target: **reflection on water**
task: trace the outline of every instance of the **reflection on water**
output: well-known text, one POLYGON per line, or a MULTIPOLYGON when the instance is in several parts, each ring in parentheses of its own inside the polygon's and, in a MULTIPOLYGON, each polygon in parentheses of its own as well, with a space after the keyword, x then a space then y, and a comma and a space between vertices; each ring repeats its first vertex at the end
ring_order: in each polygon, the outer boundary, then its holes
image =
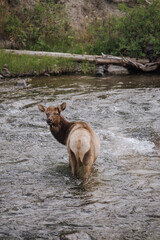
POLYGON ((135 239, 140 240, 160 240, 160 210, 159 206, 160 198, 160 94, 160 77, 151 75, 141 76, 134 76, 98 78, 82 76, 71 76, 47 78, 34 78, 25 89, 15 87, 15 80, 0 80, 0 87, 0 207, 0 239, 14 240, 21 239, 59 239, 62 233, 82 232, 88 234, 92 239, 109 240, 135 239), (100 136, 101 142, 101 153, 94 166, 88 182, 83 186, 81 179, 73 178, 68 163, 68 156, 66 148, 54 140, 50 133, 44 117, 37 109, 37 104, 42 103, 48 106, 57 104, 67 101, 67 108, 63 114, 69 120, 83 120, 89 122, 100 136))

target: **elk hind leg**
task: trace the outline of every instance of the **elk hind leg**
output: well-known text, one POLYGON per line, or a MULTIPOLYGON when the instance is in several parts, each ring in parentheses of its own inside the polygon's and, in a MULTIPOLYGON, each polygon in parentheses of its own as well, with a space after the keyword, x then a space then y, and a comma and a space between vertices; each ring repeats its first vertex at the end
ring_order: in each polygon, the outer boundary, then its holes
POLYGON ((89 150, 85 155, 83 161, 84 174, 83 178, 85 182, 88 178, 91 172, 92 167, 93 163, 93 156, 91 152, 91 150, 89 150))
POLYGON ((76 167, 76 158, 74 152, 73 153, 70 149, 69 154, 69 159, 72 172, 73 175, 75 176, 77 174, 76 167))

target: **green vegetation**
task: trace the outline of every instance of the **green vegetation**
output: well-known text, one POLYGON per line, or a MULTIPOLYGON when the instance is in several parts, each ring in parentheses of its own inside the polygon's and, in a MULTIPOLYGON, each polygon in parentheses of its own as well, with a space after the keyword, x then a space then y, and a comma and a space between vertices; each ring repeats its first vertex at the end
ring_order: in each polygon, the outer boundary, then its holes
POLYGON ((45 73, 53 73, 57 74, 65 72, 69 72, 73 71, 77 67, 77 63, 74 61, 69 59, 57 58, 49 57, 45 56, 41 57, 35 56, 21 55, 17 55, 9 53, 5 53, 4 51, 0 51, 0 71, 1 73, 3 67, 7 64, 7 67, 9 71, 10 71, 12 75, 17 75, 22 73, 39 75, 45 73))
MULTIPOLYGON (((41 57, 37 56, 22 55, 18 55, 10 53, 6 53, 5 51, 1 50, 0 51, 0 74, 5 65, 11 74, 11 76, 28 75, 43 75, 47 73, 52 74, 74 73, 78 71, 80 67, 78 63, 76 61, 69 59, 60 58, 56 58, 45 56, 41 57)), ((90 63, 86 62, 88 63, 83 63, 81 68, 81 72, 85 74, 95 73, 95 71, 94 64, 90 63)))
POLYGON ((102 52, 109 54, 116 55, 126 56, 140 58, 146 57, 147 46, 151 46, 154 52, 153 55, 156 55, 160 53, 160 0, 153 0, 151 4, 147 4, 146 2, 142 1, 137 5, 133 8, 126 7, 124 4, 120 6, 120 9, 124 11, 124 15, 120 17, 112 17, 108 19, 102 24, 101 22, 97 22, 94 26, 91 26, 89 30, 91 39, 88 48, 88 52, 94 54, 99 54, 102 52))
MULTIPOLYGON (((31 8, 21 8, 23 9, 12 8, 8 5, 6 0, 2 0, 0 4, 0 33, 14 42, 16 42, 18 47, 22 49, 77 53, 99 54, 103 53, 107 54, 141 58, 145 58, 147 55, 147 49, 149 45, 153 56, 160 54, 160 0, 153 0, 151 4, 147 4, 145 0, 141 0, 135 7, 131 8, 124 5, 119 6, 124 15, 118 16, 106 16, 106 19, 100 20, 91 24, 87 24, 84 31, 78 34, 75 34, 71 26, 63 5, 64 4, 56 3, 52 0, 45 0, 38 2, 31 8)), ((33 59, 35 71, 39 71, 38 67, 42 64, 46 70, 47 64, 51 64, 52 68, 56 64, 52 58, 44 58, 43 63, 40 59, 38 64, 34 62, 34 57, 29 57, 31 62, 33 59)), ((27 72, 27 62, 22 55, 22 63, 20 68, 27 72)), ((86 62, 83 67, 86 68, 86 62)), ((18 0, 16 0, 18 5, 18 0)))
MULTIPOLYGON (((38 2, 31 8, 24 8, 20 10, 15 8, 14 8, 8 12, 5 22, 5 32, 10 38, 10 39, 18 44, 20 48, 30 49, 31 50, 36 50, 57 51, 65 52, 72 47, 73 43, 74 36, 72 31, 63 6, 60 4, 55 4, 53 0, 47 0, 42 2, 38 2)), ((3 11, 5 7, 1 7, 1 11, 3 11)))

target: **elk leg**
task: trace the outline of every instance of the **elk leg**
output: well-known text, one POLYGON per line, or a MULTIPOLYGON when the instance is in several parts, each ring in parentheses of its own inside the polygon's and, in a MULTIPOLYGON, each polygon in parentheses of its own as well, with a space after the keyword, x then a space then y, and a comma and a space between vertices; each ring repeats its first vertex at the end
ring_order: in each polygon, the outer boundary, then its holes
POLYGON ((91 150, 89 150, 85 155, 83 161, 84 174, 83 178, 85 182, 88 178, 91 172, 93 161, 93 156, 91 152, 91 150))
POLYGON ((83 179, 85 182, 88 178, 91 172, 92 166, 93 165, 89 165, 85 166, 84 164, 84 174, 83 179))
POLYGON ((76 158, 76 175, 80 174, 79 173, 79 169, 82 163, 81 162, 79 157, 77 160, 76 158))
POLYGON ((76 159, 74 154, 70 149, 69 154, 69 159, 72 172, 73 175, 76 175, 76 159))

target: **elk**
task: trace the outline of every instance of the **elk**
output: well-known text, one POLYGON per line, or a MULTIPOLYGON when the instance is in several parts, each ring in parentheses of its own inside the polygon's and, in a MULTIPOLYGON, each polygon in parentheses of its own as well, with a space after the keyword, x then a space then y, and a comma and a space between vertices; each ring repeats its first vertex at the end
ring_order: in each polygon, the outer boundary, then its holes
POLYGON ((40 111, 45 113, 47 118, 47 123, 50 127, 50 130, 55 139, 62 144, 67 146, 69 157, 69 161, 73 175, 78 176, 80 166, 83 166, 84 173, 83 178, 85 182, 87 180, 91 172, 92 166, 99 154, 100 150, 100 141, 98 136, 90 126, 88 123, 81 121, 68 122, 60 113, 65 110, 66 106, 65 102, 60 105, 61 106, 55 107, 46 107, 40 104, 39 103, 38 107, 40 111))

